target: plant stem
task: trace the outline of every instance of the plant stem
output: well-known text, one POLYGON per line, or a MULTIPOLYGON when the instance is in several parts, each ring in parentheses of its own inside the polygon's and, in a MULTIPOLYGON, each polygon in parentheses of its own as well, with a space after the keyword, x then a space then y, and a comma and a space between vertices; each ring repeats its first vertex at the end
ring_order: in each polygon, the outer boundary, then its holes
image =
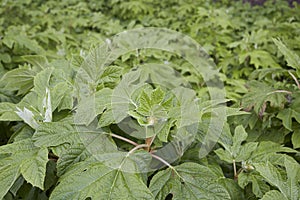
POLYGON ((184 181, 186 181, 184 179, 177 171, 173 166, 170 165, 172 164, 170 164, 162 158, 154 154, 151 154, 152 157, 160 161, 167 166, 176 173, 176 175, 184 181))
POLYGON ((129 154, 130 154, 137 150, 138 149, 146 147, 148 147, 148 145, 146 144, 142 144, 138 145, 131 149, 128 153, 129 154))
POLYGON ((149 152, 151 151, 151 146, 155 138, 155 136, 149 138, 148 139, 147 137, 145 141, 147 145, 148 145, 146 150, 149 152))
POLYGON ((298 88, 299 89, 300 89, 300 85, 297 79, 294 75, 294 74, 289 71, 287 72, 291 75, 295 82, 298 88))
POLYGON ((234 178, 235 182, 238 178, 237 172, 236 169, 236 165, 235 160, 233 160, 233 164, 234 176, 234 178))
POLYGON ((152 157, 160 161, 164 164, 170 168, 174 169, 173 168, 167 161, 166 161, 162 158, 154 154, 151 154, 152 157))
POLYGON ((117 138, 121 140, 129 143, 135 146, 138 146, 139 144, 131 140, 116 134, 113 133, 109 134, 113 137, 117 138))
POLYGON ((276 93, 283 93, 292 94, 292 92, 285 90, 277 90, 273 91, 266 94, 268 95, 276 93))

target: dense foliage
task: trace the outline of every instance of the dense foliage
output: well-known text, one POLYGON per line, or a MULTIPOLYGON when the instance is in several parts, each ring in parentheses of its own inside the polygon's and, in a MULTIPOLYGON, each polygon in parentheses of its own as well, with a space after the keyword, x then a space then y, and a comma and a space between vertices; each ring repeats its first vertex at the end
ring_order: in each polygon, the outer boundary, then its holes
POLYGON ((266 1, 263 6, 252 6, 241 1, 220 0, 214 1, 170 0, 166 1, 150 0, 125 1, 121 0, 86 1, 72 0, 62 1, 2 0, 0 11, 0 199, 189 199, 233 199, 300 200, 300 83, 300 5, 289 6, 288 1, 266 1), (141 49, 123 54, 107 66, 99 67, 99 63, 105 62, 105 57, 97 59, 90 65, 86 63, 87 58, 91 59, 98 46, 109 43, 111 37, 120 32, 143 27, 163 27, 188 35, 204 47, 215 63, 226 92, 226 100, 213 101, 210 91, 219 92, 220 88, 211 86, 200 77, 184 56, 156 49, 141 49), (218 109, 226 109, 227 122, 212 130, 220 136, 210 153, 201 158, 201 145, 206 145, 204 133, 208 130, 211 120, 219 120, 218 109), (129 105, 126 111, 113 112, 112 106, 129 105), (155 152, 167 146, 169 156, 155 152), (150 80, 158 84, 134 84, 137 80, 146 82, 150 80), (80 93, 82 88, 88 88, 89 95, 85 96, 80 93), (186 136, 190 132, 195 133, 192 139, 186 136), (121 128, 129 127, 130 135, 121 128), (169 76, 174 69, 178 75, 169 76), (173 91, 163 86, 170 84, 173 91))

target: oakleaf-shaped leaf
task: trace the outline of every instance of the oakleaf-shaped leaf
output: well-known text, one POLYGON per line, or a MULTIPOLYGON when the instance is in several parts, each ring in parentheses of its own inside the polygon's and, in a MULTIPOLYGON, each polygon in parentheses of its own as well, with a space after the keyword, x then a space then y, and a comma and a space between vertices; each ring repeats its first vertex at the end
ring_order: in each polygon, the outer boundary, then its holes
POLYGON ((232 136, 228 134, 227 135, 226 137, 225 133, 229 131, 224 132, 224 135, 219 142, 224 148, 224 149, 220 148, 216 150, 215 151, 215 152, 220 158, 221 159, 229 163, 232 163, 234 159, 234 161, 239 162, 247 160, 251 156, 252 152, 256 150, 258 143, 256 142, 249 142, 242 145, 242 143, 246 140, 248 135, 242 125, 240 125, 235 128, 235 132, 233 136, 232 136), (228 140, 225 144, 225 140, 224 139, 228 140), (233 144, 231 145, 228 144, 233 144))
POLYGON ((24 140, 10 144, 5 145, 0 147, 0 154, 4 155, 8 155, 3 157, 0 160, 0 198, 2 199, 19 176, 22 174, 26 181, 27 181, 33 185, 42 189, 44 188, 44 182, 46 171, 46 165, 48 161, 48 152, 47 148, 39 148, 34 145, 31 138, 24 140))
POLYGON ((270 190, 270 187, 262 178, 257 172, 252 172, 250 173, 240 173, 238 177, 238 183, 240 187, 244 189, 251 181, 252 185, 252 190, 253 192, 256 196, 261 198, 264 194, 270 190))
POLYGON ((35 145, 40 147, 43 146, 49 147, 53 146, 57 146, 62 144, 67 143, 71 144, 80 142, 80 137, 79 139, 78 131, 75 127, 68 123, 60 122, 49 122, 45 123, 41 123, 40 125, 33 136, 33 140, 35 141, 35 145))
POLYGON ((278 169, 275 169, 277 168, 270 163, 268 161, 267 163, 263 163, 255 164, 255 167, 258 172, 264 177, 266 178, 268 182, 277 187, 282 189, 285 187, 284 184, 284 180, 278 169))
POLYGON ((55 110, 57 107, 59 112, 61 110, 67 109, 71 110, 73 107, 73 91, 71 87, 65 82, 61 82, 57 84, 56 84, 52 90, 51 91, 51 100, 52 110, 55 110))
POLYGON ((152 105, 159 104, 162 102, 165 96, 165 92, 159 87, 157 87, 151 94, 151 101, 152 105))
POLYGON ((80 135, 82 143, 76 144, 71 145, 60 157, 58 160, 57 164, 58 174, 59 176, 63 174, 67 169, 73 165, 78 162, 80 162, 88 158, 89 157, 101 154, 108 153, 117 152, 117 147, 113 141, 108 138, 108 134, 101 133, 101 134, 97 133, 93 133, 87 132, 89 133, 81 133, 80 135))
POLYGON ((300 70, 300 57, 294 52, 288 48, 286 46, 281 40, 277 39, 273 39, 274 42, 278 48, 280 52, 284 55, 288 65, 291 67, 293 67, 295 69, 300 70))
POLYGON ((150 189, 153 193, 156 199, 164 200, 168 194, 172 194, 174 200, 188 199, 191 200, 205 199, 209 200, 214 199, 230 199, 230 195, 224 187, 217 182, 217 179, 220 178, 207 167, 194 163, 185 163, 171 169, 171 168, 158 172, 152 179, 150 183, 150 189))
POLYGON ((122 72, 122 68, 118 66, 110 66, 106 68, 105 69, 103 72, 100 77, 101 77, 101 81, 106 82, 113 82, 117 81, 120 77, 122 72))
POLYGON ((34 90, 40 98, 44 98, 46 92, 46 88, 49 88, 49 84, 50 78, 52 74, 54 69, 50 68, 47 68, 37 74, 34 78, 34 90))
POLYGON ((248 109, 252 109, 253 106, 254 108, 255 113, 261 117, 262 117, 265 111, 266 107, 266 103, 269 102, 271 107, 278 108, 283 108, 285 103, 288 101, 285 97, 287 91, 280 90, 276 90, 276 89, 270 86, 265 83, 253 80, 249 82, 249 93, 245 94, 242 100, 242 104, 243 108, 248 109))
POLYGON ((233 146, 231 147, 233 156, 234 156, 235 158, 238 153, 241 146, 242 142, 246 140, 248 135, 245 130, 243 126, 241 125, 240 125, 236 127, 235 130, 233 138, 233 146))
POLYGON ((94 159, 81 162, 74 166, 64 174, 64 176, 59 179, 59 185, 54 190, 50 197, 51 200, 62 199, 85 199, 89 197, 93 199, 105 200, 110 199, 117 199, 115 200, 124 199, 132 200, 149 199, 154 199, 152 194, 144 182, 139 172, 139 167, 133 158, 133 161, 131 157, 134 153, 119 159, 115 160, 112 158, 114 164, 118 163, 118 167, 112 167, 105 162, 94 161, 94 159), (127 171, 129 166, 130 168, 130 172, 127 171))
POLYGON ((299 184, 300 180, 300 164, 285 157, 283 166, 284 166, 286 170, 286 174, 287 178, 273 165, 269 162, 263 163, 258 163, 254 165, 256 169, 266 180, 266 181, 272 185, 277 187, 285 198, 284 199, 294 200, 298 200, 300 196, 300 188, 299 184))
POLYGON ((181 87, 177 87, 179 88, 174 88, 172 91, 174 94, 179 104, 178 107, 175 107, 175 112, 172 114, 170 114, 170 117, 177 119, 177 123, 176 121, 178 127, 182 127, 187 126, 201 122, 200 121, 200 112, 196 103, 196 96, 195 91, 192 90, 187 88, 181 87))
POLYGON ((282 193, 276 190, 273 190, 269 191, 266 193, 265 194, 261 200, 288 200, 282 193))
POLYGON ((269 158, 281 152, 292 153, 296 153, 297 151, 293 149, 280 145, 280 144, 269 141, 263 141, 259 143, 255 151, 254 150, 250 158, 253 162, 261 163, 259 162, 269 160, 269 158))
POLYGON ((277 118, 281 119, 284 126, 286 128, 291 131, 292 131, 292 118, 294 118, 299 124, 300 122, 300 113, 295 110, 291 108, 288 108, 284 109, 280 111, 279 112, 277 116, 277 118))
POLYGON ((300 148, 300 130, 298 129, 299 130, 294 130, 292 137, 292 141, 294 149, 299 148, 300 148))
POLYGON ((13 91, 18 91, 18 95, 23 95, 27 93, 32 89, 33 85, 33 81, 36 74, 35 70, 34 72, 30 67, 24 68, 26 67, 22 68, 19 68, 11 70, 4 75, 0 81, 1 84, 2 82, 4 86, 5 84, 5 89, 13 91))
POLYGON ((34 67, 38 67, 38 70, 36 71, 40 71, 48 67, 49 67, 49 65, 48 61, 46 57, 42 55, 25 55, 27 56, 22 56, 23 59, 34 66, 34 67))
POLYGON ((139 100, 140 104, 138 109, 136 110, 143 115, 148 116, 149 116, 150 111, 152 104, 151 105, 151 100, 147 93, 143 90, 140 95, 139 100))
POLYGON ((140 76, 141 70, 136 70, 138 71, 133 71, 128 73, 123 76, 121 81, 117 87, 113 90, 112 97, 112 113, 116 123, 120 122, 128 116, 129 106, 133 106, 137 108, 137 102, 136 102, 132 99, 132 95, 133 95, 135 91, 143 85, 145 80, 140 80, 140 76))
POLYGON ((246 52, 242 54, 240 54, 239 58, 239 62, 242 63, 244 62, 247 57, 250 57, 250 64, 253 64, 257 70, 259 67, 263 67, 265 68, 269 66, 270 67, 278 68, 281 66, 277 63, 276 63, 272 57, 272 56, 268 51, 260 50, 257 49, 250 52, 246 52))
POLYGON ((76 113, 74 117, 74 120, 76 124, 80 124, 89 125, 95 118, 98 114, 102 114, 104 110, 111 107, 111 100, 112 90, 108 88, 105 88, 95 93, 90 95, 91 96, 86 97, 80 101, 77 107, 76 113))
POLYGON ((30 183, 34 186, 36 186, 42 189, 44 188, 44 182, 46 170, 46 165, 48 161, 48 149, 44 147, 43 147, 38 150, 29 158, 25 160, 25 158, 23 161, 20 167, 21 173, 23 175, 24 179, 30 183))
POLYGON ((98 122, 98 127, 101 127, 99 128, 107 126, 115 122, 115 121, 112 110, 110 107, 109 109, 105 110, 100 117, 99 121, 98 122))

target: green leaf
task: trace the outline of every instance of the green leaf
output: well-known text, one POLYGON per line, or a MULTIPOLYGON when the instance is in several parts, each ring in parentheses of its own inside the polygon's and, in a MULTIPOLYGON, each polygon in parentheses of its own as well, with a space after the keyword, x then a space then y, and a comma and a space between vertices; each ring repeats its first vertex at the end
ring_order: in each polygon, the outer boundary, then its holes
POLYGON ((82 98, 77 107, 76 112, 74 116, 74 122, 79 125, 89 125, 95 118, 97 116, 96 111, 96 103, 95 94, 92 94, 92 95, 85 98, 82 98))
POLYGON ((16 196, 18 191, 24 183, 25 180, 24 179, 21 175, 15 182, 11 188, 10 188, 9 192, 10 192, 15 196, 16 196))
POLYGON ((296 200, 299 199, 300 195, 300 188, 299 184, 300 180, 300 166, 298 162, 292 161, 289 159, 285 158, 283 166, 285 166, 287 179, 283 176, 277 168, 269 162, 263 163, 259 163, 254 165, 257 171, 272 185, 277 187, 285 198, 286 199, 296 200))
POLYGON ((136 70, 138 71, 133 71, 128 73, 123 76, 121 81, 117 87, 113 90, 112 97, 112 112, 116 123, 120 122, 128 116, 129 106, 133 106, 137 109, 137 102, 135 102, 132 98, 134 93, 143 85, 144 85, 144 81, 140 79, 141 70, 136 70))
POLYGON ((5 53, 1 54, 0 55, 0 61, 3 61, 5 63, 10 63, 11 62, 11 58, 9 54, 5 53))
MULTIPOLYGON (((230 196, 230 199, 245 199, 245 196, 244 196, 242 188, 237 184, 234 180, 226 178, 222 178, 218 180, 219 185, 220 184, 226 189, 230 196)), ((222 171, 221 172, 222 174, 222 171)))
POLYGON ((5 89, 15 91, 17 90, 18 91, 18 95, 23 95, 27 93, 32 89, 33 85, 33 81, 36 74, 36 72, 29 68, 29 67, 27 68, 20 68, 12 70, 6 73, 2 78, 0 82, 4 84, 5 85, 5 89))
POLYGON ((265 194, 261 200, 288 200, 283 194, 276 190, 273 190, 269 191, 266 193, 265 194))
POLYGON ((256 142, 249 142, 242 145, 242 143, 246 140, 248 135, 242 125, 240 125, 235 128, 235 132, 233 136, 233 137, 227 133, 227 136, 224 135, 220 140, 219 142, 225 149, 225 150, 220 148, 214 151, 220 157, 220 159, 225 161, 229 163, 233 163, 233 159, 236 162, 241 162, 249 159, 252 154, 252 152, 256 150, 258 143, 256 142), (228 139, 224 140, 226 136, 227 138, 228 139))
POLYGON ((288 66, 293 67, 295 69, 300 70, 300 57, 294 52, 288 48, 286 46, 281 40, 273 38, 273 41, 276 45, 281 53, 284 55, 287 62, 288 66))
POLYGON ((295 110, 291 108, 287 108, 282 110, 277 114, 277 118, 281 119, 284 126, 286 128, 291 131, 292 131, 292 118, 294 118, 299 124, 300 122, 300 113, 295 110))
POLYGON ((254 151, 255 151, 258 145, 258 142, 249 142, 241 146, 237 155, 235 159, 236 162, 241 162, 249 159, 254 151))
POLYGON ((48 67, 49 65, 48 61, 46 57, 42 55, 25 55, 27 56, 22 56, 23 59, 29 63, 36 67, 38 67, 38 70, 42 70, 48 67))
POLYGON ((143 76, 146 78, 150 77, 152 83, 159 85, 166 88, 174 88, 178 87, 182 85, 186 85, 187 81, 181 76, 177 76, 176 71, 171 66, 163 64, 153 63, 144 63, 141 67, 141 71, 143 76))
POLYGON ((158 172, 152 179, 149 186, 156 199, 164 200, 169 193, 173 195, 173 200, 186 199, 230 199, 230 196, 225 188, 216 181, 219 177, 214 173, 207 167, 194 163, 183 163, 173 169, 169 168, 165 170, 158 172))
POLYGON ((246 140, 248 135, 245 130, 243 126, 241 125, 240 125, 235 128, 235 130, 234 135, 232 141, 233 139, 233 144, 231 148, 234 159, 235 158, 239 152, 241 147, 242 142, 246 140))
POLYGON ((270 186, 266 183, 258 173, 252 172, 248 173, 246 172, 242 172, 244 173, 240 173, 238 177, 238 183, 240 187, 244 189, 249 183, 252 183, 252 190, 255 195, 255 196, 260 198, 263 197, 264 194, 270 190, 270 186))
POLYGON ((175 120, 170 120, 163 125, 163 128, 160 129, 157 135, 157 137, 158 137, 160 141, 165 142, 169 141, 168 140, 168 135, 169 137, 171 127, 172 127, 175 120))
POLYGON ((229 151, 227 151, 221 148, 218 149, 214 151, 218 157, 222 160, 228 162, 226 163, 231 163, 233 162, 233 158, 229 151))
POLYGON ((198 124, 200 121, 200 111, 197 106, 195 101, 196 99, 196 95, 195 91, 192 90, 187 88, 181 87, 177 87, 172 90, 172 92, 175 96, 175 98, 178 102, 179 106, 173 108, 175 112, 174 113, 170 113, 170 117, 177 119, 176 125, 180 128, 194 124, 198 124))
POLYGON ((111 108, 108 109, 102 113, 98 122, 98 126, 99 128, 103 127, 108 126, 111 124, 115 123, 114 115, 111 108))
POLYGON ((243 108, 250 109, 254 108, 255 113, 261 117, 262 117, 265 111, 266 107, 266 103, 269 102, 271 107, 278 108, 284 108, 284 105, 287 101, 286 97, 285 99, 286 92, 279 91, 265 83, 253 80, 249 82, 249 93, 245 94, 242 100, 242 104, 243 108))
POLYGON ((73 107, 73 91, 69 84, 65 82, 61 82, 57 84, 56 84, 52 90, 51 91, 51 99, 52 109, 53 111, 58 108, 58 111, 65 110, 63 109, 67 109, 71 110, 73 107))
POLYGON ((296 153, 297 151, 287 147, 285 147, 277 143, 276 143, 269 141, 262 141, 264 142, 260 142, 258 146, 254 152, 252 154, 250 159, 254 162, 260 163, 261 161, 265 161, 270 159, 273 156, 280 152, 291 153, 296 153))
POLYGON ((157 87, 151 94, 151 101, 152 105, 160 104, 164 99, 165 95, 165 92, 159 87, 157 87))
POLYGON ((140 113, 146 116, 149 116, 150 110, 152 106, 151 100, 147 93, 143 90, 140 95, 139 100, 140 104, 137 110, 140 113))
POLYGON ((293 147, 294 149, 299 148, 300 148, 300 130, 298 129, 299 130, 294 130, 292 137, 292 141, 293 147))
POLYGON ((77 107, 76 113, 74 117, 74 120, 76 124, 80 124, 89 125, 95 118, 98 114, 102 114, 104 110, 111 106, 111 100, 112 90, 107 88, 105 88, 83 99, 81 99, 77 107))
POLYGON ((76 143, 81 140, 80 139, 78 133, 78 129, 77 131, 75 127, 68 123, 60 122, 44 122, 46 123, 41 123, 39 127, 37 128, 35 133, 33 136, 33 138, 35 145, 40 147, 43 146, 49 147, 53 146, 57 146, 66 143, 76 143))
POLYGON ((83 144, 76 144, 74 145, 73 145, 69 148, 67 150, 58 160, 57 165, 58 176, 60 176, 64 174, 67 169, 76 163, 84 160, 91 154, 88 152, 83 144))
POLYGON ((16 112, 17 110, 16 105, 12 103, 7 102, 4 102, 0 103, 0 120, 3 121, 20 121, 22 120, 18 115, 16 112))
POLYGON ((46 88, 49 88, 50 85, 49 84, 51 76, 53 72, 53 69, 51 68, 47 68, 37 74, 34 79, 34 90, 37 94, 39 97, 43 98, 45 96, 46 88))
POLYGON ((23 175, 24 179, 33 185, 42 189, 44 188, 44 182, 46 171, 46 165, 48 161, 48 149, 44 147, 42 147, 34 154, 33 154, 31 158, 23 161, 20 167, 21 174, 23 175))
POLYGON ((16 165, 20 163, 9 163, 9 159, 2 159, 0 162, 0 168, 1 170, 0 175, 1 179, 0 184, 1 182, 0 189, 0 197, 2 200, 5 195, 13 185, 13 184, 17 179, 20 175, 19 167, 20 166, 16 165), (9 165, 9 164, 13 164, 14 165, 9 165))
POLYGON ((103 79, 100 81, 107 82, 117 82, 120 78, 122 70, 122 68, 118 66, 110 66, 106 68, 105 69, 101 75, 101 79, 103 79))
POLYGON ((45 52, 44 48, 42 48, 36 40, 31 38, 27 35, 25 31, 21 31, 16 28, 17 27, 12 27, 16 29, 10 29, 6 32, 7 36, 8 37, 5 37, 3 42, 10 48, 12 48, 13 44, 16 43, 16 44, 26 48, 38 54, 45 54, 45 52))
MULTIPOLYGON (((261 163, 255 164, 255 168, 268 182, 277 187, 284 190, 283 188, 285 187, 284 184, 284 180, 278 169, 271 164, 272 163, 267 162, 265 163, 261 163)), ((283 192, 282 190, 281 192, 283 192)))
POLYGON ((134 154, 128 154, 124 157, 125 154, 117 153, 121 156, 118 158, 108 156, 107 159, 112 159, 114 163, 112 167, 106 163, 98 162, 94 160, 81 162, 75 165, 68 170, 64 176, 59 179, 60 184, 55 188, 50 197, 50 199, 85 199, 89 197, 93 199, 130 199, 134 200, 145 199, 154 199, 152 194, 143 181, 141 175, 138 173, 140 169, 135 161, 134 154), (130 169, 130 171, 126 170, 130 169))
POLYGON ((30 138, 25 140, 5 145, 0 147, 1 154, 10 154, 0 159, 0 198, 2 198, 7 192, 19 176, 22 174, 26 181, 27 181, 33 185, 42 189, 44 188, 44 182, 46 171, 46 165, 48 161, 48 152, 47 148, 39 148, 35 146, 30 138))
POLYGON ((276 63, 271 55, 268 51, 260 50, 252 50, 254 51, 244 53, 239 55, 239 60, 240 64, 243 63, 248 56, 250 57, 250 64, 253 64, 257 70, 260 67, 266 68, 267 67, 280 68, 280 65, 276 63))
POLYGON ((289 199, 294 200, 296 200, 300 198, 300 184, 299 186, 300 180, 300 165, 299 163, 286 158, 284 161, 284 165, 286 169, 287 175, 287 184, 288 190, 286 191, 286 195, 289 199))
POLYGON ((100 154, 115 152, 117 152, 117 147, 113 141, 109 140, 108 135, 103 133, 102 134, 96 133, 92 133, 88 132, 90 133, 81 133, 81 141, 82 143, 72 145, 64 152, 63 153, 58 160, 57 164, 58 174, 60 176, 66 172, 71 166, 78 162, 84 161, 86 159, 92 156, 100 154))

